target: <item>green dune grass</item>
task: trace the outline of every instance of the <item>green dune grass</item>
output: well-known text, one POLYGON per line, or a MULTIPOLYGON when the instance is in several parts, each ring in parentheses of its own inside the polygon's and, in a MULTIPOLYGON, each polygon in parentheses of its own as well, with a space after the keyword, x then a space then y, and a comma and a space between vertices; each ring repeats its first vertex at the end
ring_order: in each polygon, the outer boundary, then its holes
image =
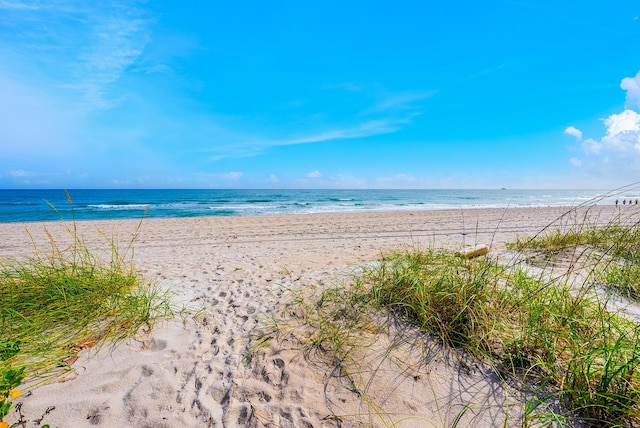
POLYGON ((77 232, 76 223, 63 223, 73 243, 69 247, 59 248, 56 238, 47 231, 50 243, 42 250, 34 243, 34 254, 28 258, 1 260, 0 265, 0 383, 0 396, 3 400, 2 405, 9 406, 10 391, 15 389, 22 383, 32 387, 68 371, 82 349, 107 344, 114 344, 145 330, 149 330, 158 319, 173 315, 174 309, 170 300, 170 293, 147 281, 136 272, 133 262, 133 246, 136 233, 123 253, 113 240, 103 235, 110 254, 107 260, 100 259, 87 246, 77 232))

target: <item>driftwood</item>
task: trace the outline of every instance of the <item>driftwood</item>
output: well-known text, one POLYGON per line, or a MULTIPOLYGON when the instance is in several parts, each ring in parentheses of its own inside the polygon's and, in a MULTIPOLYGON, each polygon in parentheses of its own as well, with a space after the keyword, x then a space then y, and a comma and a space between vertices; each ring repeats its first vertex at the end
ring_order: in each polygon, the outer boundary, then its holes
POLYGON ((485 255, 489 252, 489 246, 482 244, 471 247, 467 247, 455 253, 457 256, 465 258, 473 258, 485 255))

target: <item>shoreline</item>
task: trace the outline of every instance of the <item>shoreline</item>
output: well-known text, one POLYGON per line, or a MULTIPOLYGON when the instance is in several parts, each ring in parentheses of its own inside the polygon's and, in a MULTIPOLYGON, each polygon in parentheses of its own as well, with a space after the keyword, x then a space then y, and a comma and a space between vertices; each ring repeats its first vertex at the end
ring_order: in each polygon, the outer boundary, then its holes
POLYGON ((161 218, 203 216, 269 215, 356 212, 364 211, 375 212, 456 209, 502 209, 512 207, 523 207, 527 208, 587 204, 613 204, 616 196, 631 198, 639 194, 626 192, 622 189, 606 191, 594 189, 517 189, 509 190, 487 189, 463 189, 329 190, 162 190, 73 190, 69 192, 72 202, 62 190, 55 190, 4 192, 0 188, 0 218, 12 222, 24 220, 43 221, 58 221, 58 214, 47 204, 47 200, 66 218, 75 217, 82 220, 136 219, 147 213, 147 218, 161 218))
MULTIPOLYGON (((207 217, 131 220, 94 220, 78 222, 78 230, 90 248, 108 249, 109 242, 95 228, 125 246, 140 225, 135 245, 134 263, 145 278, 177 293, 178 302, 197 306, 199 313, 184 324, 177 318, 157 327, 150 335, 117 347, 85 350, 63 381, 40 386, 22 398, 22 411, 28 419, 41 416, 50 405, 56 407, 42 422, 55 426, 156 426, 248 425, 259 422, 256 426, 339 426, 327 416, 338 414, 366 420, 366 410, 358 395, 330 377, 320 365, 310 363, 292 346, 266 346, 248 364, 244 359, 253 338, 268 319, 277 318, 288 298, 288 290, 312 290, 334 281, 349 268, 372 261, 388 250, 428 246, 457 250, 464 245, 487 244, 497 253, 514 237, 535 234, 567 213, 569 208, 553 207, 364 213, 298 214, 267 216, 207 217)), ((449 403, 441 415, 431 415, 434 407, 418 403, 421 399, 414 391, 431 392, 411 377, 385 367, 394 386, 393 395, 385 398, 384 411, 409 420, 399 426, 420 426, 419 417, 453 418, 466 402, 487 402, 489 407, 471 420, 482 426, 505 412, 504 406, 518 404, 503 385, 481 370, 467 376, 456 371, 456 364, 439 357, 432 361, 419 363, 420 375, 437 387, 436 406, 449 403)), ((28 255, 34 248, 24 228, 28 227, 37 246, 46 250, 48 229, 63 248, 66 243, 61 222, 0 223, 0 234, 6 237, 0 244, 0 258, 28 255)), ((615 208, 595 206, 588 215, 605 223, 621 211, 615 208)), ((560 225, 583 219, 584 212, 566 215, 560 225)))

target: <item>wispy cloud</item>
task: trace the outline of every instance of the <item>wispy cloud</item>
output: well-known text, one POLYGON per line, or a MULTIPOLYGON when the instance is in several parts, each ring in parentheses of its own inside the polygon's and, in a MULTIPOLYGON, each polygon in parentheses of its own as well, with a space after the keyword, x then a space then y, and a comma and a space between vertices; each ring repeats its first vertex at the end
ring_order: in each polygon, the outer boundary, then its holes
POLYGON ((209 157, 210 161, 218 161, 224 159, 254 156, 272 147, 276 147, 325 142, 329 141, 355 139, 393 133, 410 123, 417 113, 415 113, 403 118, 397 119, 385 119, 364 121, 349 127, 321 130, 315 133, 279 139, 272 139, 259 136, 251 136, 236 134, 230 131, 225 131, 228 143, 208 148, 204 151, 211 153, 209 157))
POLYGON ((367 110, 367 113, 376 113, 403 110, 412 110, 416 109, 416 103, 423 100, 431 97, 437 93, 437 91, 403 91, 399 92, 385 93, 371 108, 367 110))
MULTIPOLYGON (((231 157, 243 157, 256 155, 269 148, 275 147, 365 138, 398 132, 413 123, 414 119, 420 115, 419 102, 432 96, 435 92, 417 91, 387 92, 379 96, 380 88, 375 88, 376 95, 370 98, 369 106, 351 113, 346 117, 337 118, 335 122, 340 122, 340 126, 327 123, 315 126, 315 132, 301 133, 275 138, 265 134, 261 135, 243 136, 236 134, 236 138, 226 139, 229 143, 224 145, 218 145, 207 150, 212 153, 210 160, 219 160, 231 157)), ((351 86, 344 88, 332 84, 331 89, 339 88, 351 92, 351 86)), ((233 133, 227 132, 228 136, 233 133)))
POLYGON ((134 63, 142 53, 144 47, 150 39, 148 28, 149 20, 144 18, 142 13, 136 9, 132 10, 120 6, 109 16, 98 18, 92 29, 92 46, 88 54, 80 56, 80 67, 77 71, 80 75, 80 88, 84 91, 86 99, 90 104, 98 108, 107 108, 114 104, 114 100, 108 98, 109 84, 118 80, 125 70, 134 63))
POLYGON ((269 145, 279 146, 320 142, 333 140, 362 138, 377 135, 392 133, 398 131, 402 125, 408 124, 415 115, 408 116, 410 117, 399 119, 388 119, 372 120, 357 124, 353 126, 340 129, 335 129, 318 132, 318 133, 300 137, 270 142, 269 145))
POLYGON ((14 1, 13 1, 0 1, 0 9, 11 10, 36 10, 42 7, 38 4, 39 2, 14 1))
MULTIPOLYGON (((5 29, 0 31, 1 40, 0 49, 10 55, 19 68, 13 71, 18 76, 30 71, 35 75, 46 73, 46 77, 54 86, 79 91, 88 107, 94 109, 105 109, 118 104, 119 96, 110 86, 120 78, 127 68, 133 65, 150 39, 149 27, 153 20, 134 0, 109 3, 79 2, 67 0, 53 2, 0 0, 0 10, 5 12, 5 19, 0 18, 5 29)), ((5 68, 12 66, 5 63, 5 68)))
POLYGON ((424 100, 434 95, 437 91, 391 91, 383 90, 378 87, 368 88, 351 84, 345 84, 346 86, 333 85, 331 89, 342 89, 349 92, 360 91, 369 92, 372 102, 362 110, 353 113, 352 117, 358 118, 359 122, 352 125, 331 129, 318 131, 310 135, 295 137, 275 142, 276 145, 286 145, 310 143, 342 139, 364 138, 377 135, 393 133, 411 124, 414 118, 420 115, 420 109, 419 102, 424 100))
POLYGON ((7 172, 7 175, 14 178, 19 178, 32 177, 37 176, 37 173, 31 171, 19 170, 11 170, 7 172))
MULTIPOLYGON (((116 106, 124 93, 119 89, 118 82, 140 55, 148 41, 151 19, 136 1, 92 2, 65 0, 48 1, 0 0, 0 117, 4 118, 0 130, 0 176, 8 183, 44 184, 49 180, 65 186, 71 176, 63 172, 69 168, 76 171, 90 170, 94 178, 101 174, 111 175, 113 171, 104 167, 115 162, 124 163, 122 155, 111 157, 109 152, 126 143, 129 151, 140 153, 140 126, 136 138, 129 138, 126 128, 113 122, 98 125, 94 112, 116 106), (7 171, 39 171, 40 176, 33 177, 16 175, 7 171)), ((151 156, 140 156, 149 163, 151 156)))

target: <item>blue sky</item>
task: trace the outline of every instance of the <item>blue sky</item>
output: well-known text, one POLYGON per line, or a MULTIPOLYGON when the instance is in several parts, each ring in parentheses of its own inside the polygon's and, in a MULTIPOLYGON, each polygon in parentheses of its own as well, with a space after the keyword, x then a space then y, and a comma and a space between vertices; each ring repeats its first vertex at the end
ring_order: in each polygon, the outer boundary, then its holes
POLYGON ((614 188, 640 180, 640 4, 637 0, 583 1, 486 0, 482 2, 413 1, 231 2, 0 0, 0 188, 614 188))

